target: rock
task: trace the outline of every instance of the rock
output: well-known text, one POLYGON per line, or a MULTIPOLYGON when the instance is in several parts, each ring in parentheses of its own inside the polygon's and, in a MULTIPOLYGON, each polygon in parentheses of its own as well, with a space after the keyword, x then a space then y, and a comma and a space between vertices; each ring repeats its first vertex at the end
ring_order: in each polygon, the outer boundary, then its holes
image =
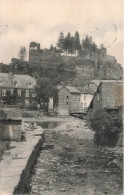
POLYGON ((64 192, 68 191, 67 190, 63 188, 62 188, 60 189, 59 190, 59 191, 64 192))

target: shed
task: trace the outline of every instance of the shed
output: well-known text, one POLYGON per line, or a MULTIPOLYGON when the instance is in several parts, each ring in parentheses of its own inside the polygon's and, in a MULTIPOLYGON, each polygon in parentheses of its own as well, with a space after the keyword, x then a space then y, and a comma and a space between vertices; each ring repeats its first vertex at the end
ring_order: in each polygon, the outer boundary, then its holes
POLYGON ((22 119, 21 110, 20 110, 13 108, 9 109, 11 108, 2 108, 4 109, 0 109, 0 140, 3 141, 20 141, 21 139, 21 131, 22 119))

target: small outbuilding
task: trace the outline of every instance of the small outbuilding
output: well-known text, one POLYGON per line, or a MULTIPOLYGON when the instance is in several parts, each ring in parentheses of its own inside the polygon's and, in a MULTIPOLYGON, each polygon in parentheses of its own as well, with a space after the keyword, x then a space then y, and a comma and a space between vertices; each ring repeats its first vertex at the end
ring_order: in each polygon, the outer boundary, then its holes
POLYGON ((0 111, 0 141, 21 141, 21 137, 22 123, 22 119, 21 110, 19 110, 16 108, 1 108, 0 111))

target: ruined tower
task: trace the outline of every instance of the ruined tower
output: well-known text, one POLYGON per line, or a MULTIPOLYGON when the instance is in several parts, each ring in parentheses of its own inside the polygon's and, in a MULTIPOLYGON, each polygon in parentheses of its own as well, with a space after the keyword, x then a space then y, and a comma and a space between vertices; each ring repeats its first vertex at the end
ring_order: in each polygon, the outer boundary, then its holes
POLYGON ((32 65, 32 63, 35 64, 33 63, 37 64, 40 64, 42 59, 42 50, 40 48, 40 44, 35 42, 31 42, 29 46, 29 61, 32 65))

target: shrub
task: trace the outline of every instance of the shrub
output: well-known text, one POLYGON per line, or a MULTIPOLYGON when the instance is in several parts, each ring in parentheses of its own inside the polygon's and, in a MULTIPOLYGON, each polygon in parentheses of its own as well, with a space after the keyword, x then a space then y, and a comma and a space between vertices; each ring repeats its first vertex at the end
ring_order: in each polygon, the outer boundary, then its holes
POLYGON ((117 143, 119 136, 122 131, 123 127, 122 118, 122 113, 120 112, 113 112, 109 113, 105 110, 101 110, 101 109, 95 112, 91 112, 89 115, 88 119, 91 129, 95 130, 94 139, 95 144, 99 145, 110 146, 115 146, 117 143))

